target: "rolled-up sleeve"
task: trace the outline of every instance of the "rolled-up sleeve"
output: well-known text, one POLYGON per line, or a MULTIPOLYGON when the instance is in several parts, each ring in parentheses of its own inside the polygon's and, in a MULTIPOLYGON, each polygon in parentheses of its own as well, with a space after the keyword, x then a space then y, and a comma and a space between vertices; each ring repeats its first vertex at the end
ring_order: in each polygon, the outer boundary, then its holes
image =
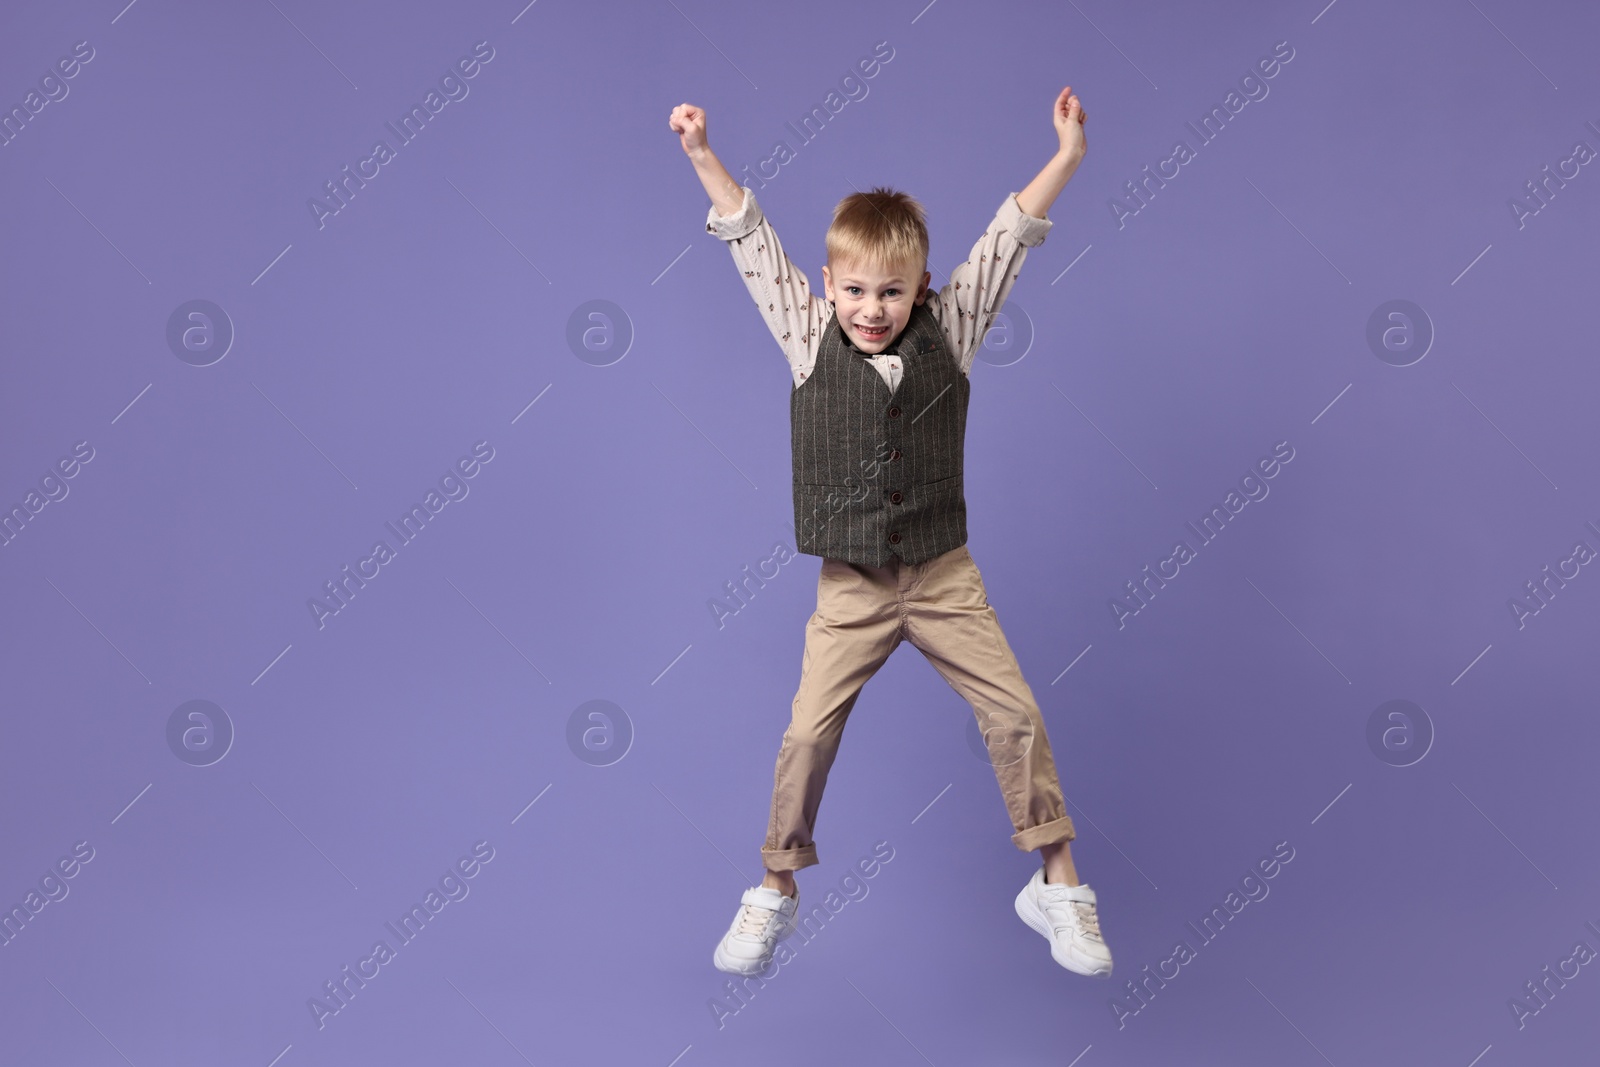
POLYGON ((714 204, 708 211, 706 231, 725 241, 741 238, 751 232, 762 220, 763 216, 752 190, 746 187, 743 190, 743 201, 739 209, 729 216, 720 216, 714 204))
POLYGON ((1047 218, 1040 218, 1029 215, 1022 210, 1015 194, 1009 194, 1002 204, 997 214, 997 218, 1003 228, 1009 231, 1018 244, 1024 247, 1032 247, 1040 244, 1053 226, 1053 222, 1047 218))

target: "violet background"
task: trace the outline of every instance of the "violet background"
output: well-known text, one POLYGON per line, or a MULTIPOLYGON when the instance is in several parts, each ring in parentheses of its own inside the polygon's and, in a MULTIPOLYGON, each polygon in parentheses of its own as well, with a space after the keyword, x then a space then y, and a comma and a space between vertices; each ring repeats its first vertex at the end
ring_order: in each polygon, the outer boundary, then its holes
POLYGON ((1070 1064, 1521 1064, 1574 1062, 1600 1038, 1589 966, 1520 1029, 1507 1003, 1600 925, 1593 709, 1600 582, 1586 566, 1520 629, 1507 602, 1599 525, 1593 321, 1600 178, 1587 166, 1520 228, 1508 203, 1580 141, 1600 146, 1599 10, 1580 3, 1087 5, 626 3, 113 3, 7 7, 0 42, 0 106, 10 109, 81 39, 96 55, 0 154, 5 230, 0 504, 9 510, 80 439, 95 455, 0 553, 4 741, 0 756, 0 906, 10 910, 80 840, 95 855, 0 953, 0 1061, 9 1064, 1070 1064), (967 449, 971 551, 1046 718, 1117 970, 1109 983, 1068 974, 1011 908, 1037 857, 1016 851, 991 770, 968 749, 972 712, 908 646, 865 688, 831 779, 801 903, 814 904, 881 841, 894 857, 743 1007, 729 999, 710 953, 758 870, 775 754, 788 716, 819 559, 794 558, 719 629, 707 602, 791 535, 786 367, 721 244, 702 229, 708 203, 665 118, 683 100, 706 108, 712 146, 736 174, 786 139, 797 156, 757 193, 798 265, 820 285, 822 234, 840 196, 881 183, 909 190, 929 208, 935 285, 1056 148, 1048 109, 1066 83, 1085 101, 1089 146, 974 373, 967 449), (495 450, 469 488, 320 630, 306 604, 481 439, 495 450), (1281 440, 1295 451, 1269 488, 1120 631, 1108 603, 1281 440), (479 840, 495 851, 468 887, 320 1030, 307 1005, 479 840), (321 230, 306 204, 480 40, 495 57, 321 230), (1120 228, 1108 205, 1283 40, 1295 54, 1215 140, 1120 228), (194 298, 220 305, 237 333, 224 359, 194 367, 167 345, 168 317, 194 298), (1424 358, 1394 367, 1367 344, 1368 318, 1397 298, 1420 306, 1436 334, 1424 358), (235 734, 223 759, 194 767, 167 744, 174 709, 195 698, 221 706, 235 734), (1420 762, 1393 767, 1366 740, 1374 710, 1399 698, 1424 709, 1434 737, 1420 762), (1281 840, 1295 856, 1211 944, 1187 930, 1281 840), (894 55, 809 145, 788 129, 883 40, 894 55), (1198 955, 1120 1028, 1110 1001, 1183 937, 1198 955), (620 707, 607 766, 584 762, 568 723, 592 699, 620 707), (595 299, 630 343, 578 358, 568 322, 595 299))

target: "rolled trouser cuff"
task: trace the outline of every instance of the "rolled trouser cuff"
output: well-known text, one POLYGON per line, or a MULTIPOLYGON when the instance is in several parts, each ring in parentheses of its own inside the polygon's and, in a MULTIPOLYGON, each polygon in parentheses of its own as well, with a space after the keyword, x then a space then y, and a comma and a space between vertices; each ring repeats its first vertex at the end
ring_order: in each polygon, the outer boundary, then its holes
POLYGON ((1074 825, 1069 815, 1064 815, 1058 819, 1021 830, 1015 833, 1011 839, 1020 851, 1034 851, 1046 845, 1074 840, 1076 836, 1074 825))

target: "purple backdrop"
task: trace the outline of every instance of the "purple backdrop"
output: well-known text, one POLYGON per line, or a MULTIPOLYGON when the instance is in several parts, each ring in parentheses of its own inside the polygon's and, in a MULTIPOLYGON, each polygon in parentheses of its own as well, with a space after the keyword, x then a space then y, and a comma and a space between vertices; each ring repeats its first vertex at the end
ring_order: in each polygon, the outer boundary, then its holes
POLYGON ((1009 4, 461 3, 110 3, 8 7, 0 40, 0 177, 7 205, 1 474, 4 722, 0 1063, 25 1065, 608 1064, 1519 1064, 1576 1062, 1600 1040, 1594 710, 1600 497, 1592 456, 1600 13, 1590 4, 1009 4), (832 777, 802 902, 834 901, 772 979, 731 990, 710 955, 759 866, 777 744, 788 718, 820 561, 798 555, 734 600, 727 589, 791 544, 786 367, 722 245, 702 228, 708 203, 665 119, 680 101, 706 108, 712 147, 758 194, 797 263, 820 283, 823 231, 840 196, 879 183, 910 190, 929 207, 935 286, 1055 149, 1049 106, 1066 83, 1083 97, 1090 148, 975 366, 967 451, 971 549, 1046 719, 1117 971, 1109 982, 1066 973, 1011 908, 1037 857, 1018 852, 969 708, 908 645, 866 686, 832 777), (818 106, 829 121, 807 141, 790 125, 818 106))

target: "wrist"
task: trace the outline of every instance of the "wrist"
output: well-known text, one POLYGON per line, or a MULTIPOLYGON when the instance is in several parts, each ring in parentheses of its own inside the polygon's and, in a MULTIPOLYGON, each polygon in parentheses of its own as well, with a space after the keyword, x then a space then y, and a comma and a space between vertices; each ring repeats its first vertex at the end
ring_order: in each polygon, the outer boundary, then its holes
POLYGON ((1055 172, 1063 183, 1070 179, 1080 164, 1085 154, 1082 148, 1075 149, 1061 148, 1048 164, 1048 168, 1055 172))

